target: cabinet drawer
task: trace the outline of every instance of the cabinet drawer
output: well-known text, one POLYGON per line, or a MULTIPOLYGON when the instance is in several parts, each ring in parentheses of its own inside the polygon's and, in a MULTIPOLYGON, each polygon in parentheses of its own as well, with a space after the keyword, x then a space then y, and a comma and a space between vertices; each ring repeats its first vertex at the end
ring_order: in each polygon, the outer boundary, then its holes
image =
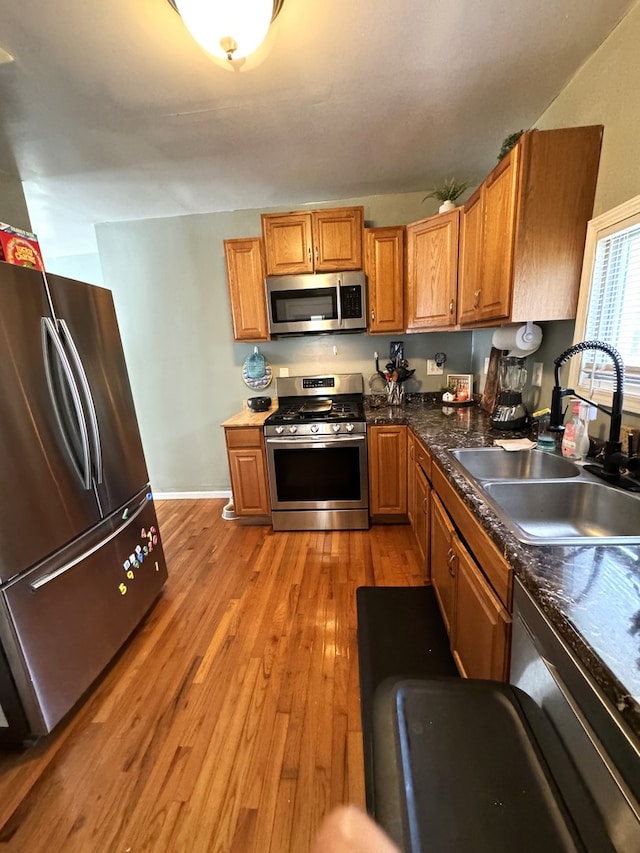
POLYGON ((415 438, 415 460, 427 477, 431 480, 432 474, 432 458, 430 453, 421 441, 417 435, 415 438))
POLYGON ((513 590, 513 571, 494 543, 490 539, 467 505, 461 499, 440 468, 436 463, 432 468, 432 478, 433 486, 454 523, 481 567, 488 580, 502 603, 509 611, 511 607, 513 590))
POLYGON ((259 448, 263 446, 263 433, 261 429, 256 427, 243 427, 239 428, 225 429, 227 445, 230 448, 237 448, 244 447, 259 448))

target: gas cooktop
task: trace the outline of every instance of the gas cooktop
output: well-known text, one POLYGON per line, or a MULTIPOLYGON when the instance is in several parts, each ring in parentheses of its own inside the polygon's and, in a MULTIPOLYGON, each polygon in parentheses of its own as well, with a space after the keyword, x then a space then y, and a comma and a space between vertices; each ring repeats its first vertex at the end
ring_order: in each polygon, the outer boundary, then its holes
POLYGON ((366 431, 363 400, 363 379, 361 374, 336 374, 338 375, 279 377, 276 381, 276 391, 280 407, 265 420, 265 435, 299 434, 320 435, 346 433, 360 433, 366 431))

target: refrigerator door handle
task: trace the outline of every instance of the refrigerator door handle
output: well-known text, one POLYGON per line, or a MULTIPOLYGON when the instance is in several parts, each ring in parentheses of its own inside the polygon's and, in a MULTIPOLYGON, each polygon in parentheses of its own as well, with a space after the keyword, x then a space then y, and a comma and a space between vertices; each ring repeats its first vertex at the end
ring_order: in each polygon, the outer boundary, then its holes
POLYGON ((68 455, 84 488, 89 491, 92 487, 89 437, 79 392, 65 349, 53 322, 49 317, 42 317, 42 339, 46 379, 55 413, 68 455), (52 342, 62 366, 75 411, 79 429, 84 466, 80 468, 68 439, 67 432, 55 393, 50 361, 48 341, 52 342))
POLYGON ((93 458, 95 466, 95 477, 98 484, 103 482, 103 473, 102 452, 97 415, 93 398, 87 376, 78 351, 68 326, 62 318, 56 321, 63 333, 64 339, 70 352, 77 371, 86 405, 88 416, 88 421, 93 448, 93 458))
POLYGON ((138 517, 145 507, 150 499, 151 496, 149 492, 140 502, 131 514, 125 511, 125 518, 124 523, 120 524, 117 528, 86 551, 63 565, 31 582, 30 587, 34 593, 46 585, 71 569, 91 555, 99 550, 109 542, 115 538, 133 522, 138 517))

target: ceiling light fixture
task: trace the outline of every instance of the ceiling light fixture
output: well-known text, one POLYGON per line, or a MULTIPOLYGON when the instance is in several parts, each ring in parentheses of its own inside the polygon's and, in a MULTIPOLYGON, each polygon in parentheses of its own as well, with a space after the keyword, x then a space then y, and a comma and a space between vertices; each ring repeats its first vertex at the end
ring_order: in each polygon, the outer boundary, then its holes
POLYGON ((244 58, 255 51, 263 42, 267 34, 271 23, 277 16, 285 0, 167 0, 182 18, 191 35, 207 52, 230 61, 244 58))

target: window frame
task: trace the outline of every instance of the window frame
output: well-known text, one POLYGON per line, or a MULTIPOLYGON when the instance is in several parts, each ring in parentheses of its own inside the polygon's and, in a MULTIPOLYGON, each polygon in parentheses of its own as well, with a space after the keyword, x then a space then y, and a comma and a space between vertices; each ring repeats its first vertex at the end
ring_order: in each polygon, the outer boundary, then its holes
MULTIPOLYGON (((574 344, 585 340, 588 316, 591 303, 596 252, 599 241, 640 223, 640 194, 593 219, 588 222, 573 341, 574 344)), ((580 395, 607 407, 611 406, 614 375, 613 362, 606 367, 607 379, 610 371, 611 381, 608 387, 594 390, 590 385, 580 384, 580 378, 582 358, 574 357, 570 362, 568 384, 580 395)), ((640 414, 640 365, 635 365, 636 370, 630 369, 625 365, 625 380, 633 379, 631 390, 628 381, 625 381, 624 393, 624 412, 640 414)), ((640 326, 640 315, 637 320, 640 326)))

